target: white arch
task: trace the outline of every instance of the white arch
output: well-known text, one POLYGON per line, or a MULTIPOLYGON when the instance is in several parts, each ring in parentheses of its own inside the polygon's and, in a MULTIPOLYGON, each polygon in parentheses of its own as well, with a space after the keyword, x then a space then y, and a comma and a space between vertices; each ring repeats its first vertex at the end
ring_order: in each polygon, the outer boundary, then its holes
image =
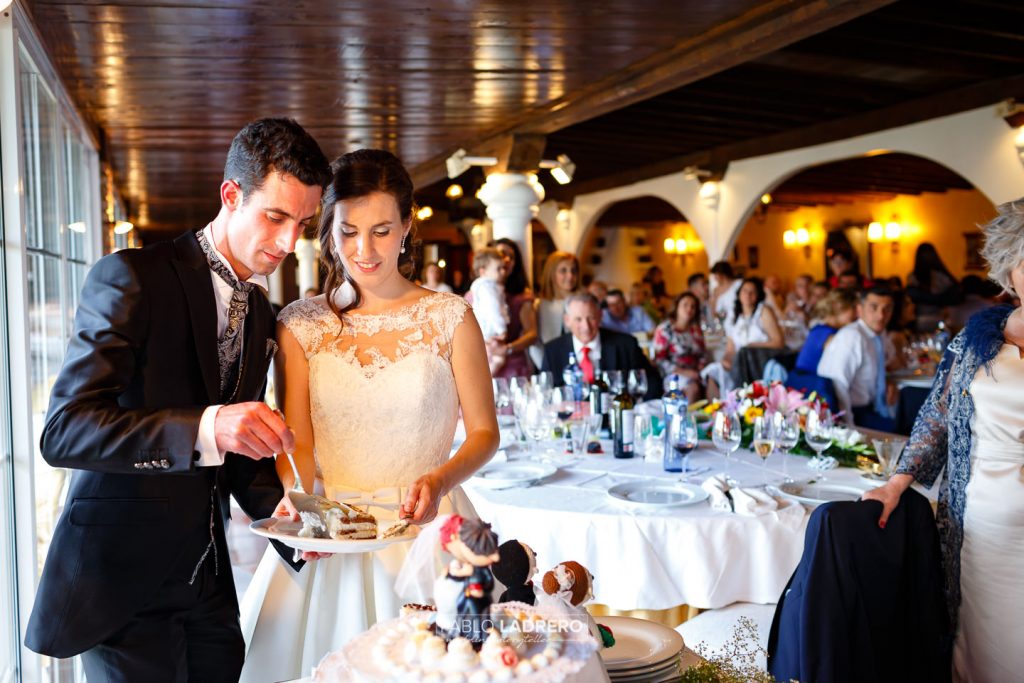
POLYGON ((715 238, 716 213, 703 205, 698 197, 699 183, 693 180, 687 180, 681 172, 604 191, 577 196, 573 202, 571 218, 565 239, 566 250, 578 253, 586 237, 604 211, 617 202, 648 196, 652 196, 663 200, 678 210, 692 226, 705 245, 715 238))
POLYGON ((882 151, 913 154, 940 163, 963 177, 996 205, 1024 196, 1024 167, 1014 144, 1015 131, 1007 126, 993 105, 957 114, 830 143, 737 161, 730 164, 722 183, 728 194, 723 193, 718 220, 719 235, 714 244, 722 244, 722 250, 713 255, 708 241, 709 261, 719 258, 743 228, 764 192, 771 190, 796 173, 809 167, 882 151))

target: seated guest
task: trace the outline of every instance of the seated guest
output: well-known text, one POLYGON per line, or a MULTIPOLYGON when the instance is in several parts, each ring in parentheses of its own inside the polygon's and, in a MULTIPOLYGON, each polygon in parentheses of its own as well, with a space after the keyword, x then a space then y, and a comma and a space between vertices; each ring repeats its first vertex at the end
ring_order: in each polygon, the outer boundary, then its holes
POLYGON ((600 280, 595 279, 586 287, 587 291, 593 295, 600 303, 602 310, 605 306, 605 302, 609 289, 606 283, 600 280))
MULTIPOLYGON (((642 279, 642 284, 646 286, 646 302, 651 305, 645 307, 653 319, 660 320, 671 304, 672 300, 667 293, 666 283, 662 269, 656 265, 651 265, 642 279)), ((637 282, 632 287, 638 287, 637 282)), ((634 302, 633 305, 643 305, 634 302)))
POLYGON ((887 389, 885 372, 884 333, 893 311, 894 302, 892 292, 883 288, 874 288, 862 293, 857 308, 858 319, 840 329, 825 348, 817 369, 817 374, 832 380, 839 404, 847 423, 890 432, 895 428, 891 407, 895 402, 894 392, 887 389))
POLYGON ((782 282, 779 276, 773 274, 767 276, 764 280, 764 287, 766 296, 765 301, 765 305, 771 307, 777 318, 782 318, 784 300, 782 290, 782 282))
POLYGON ((601 327, 612 330, 629 334, 638 333, 650 333, 655 327, 653 320, 641 306, 631 306, 627 305, 623 292, 618 289, 609 290, 606 300, 606 306, 601 319, 601 327))
POLYGON ((864 280, 860 274, 853 272, 847 272, 841 274, 836 277, 836 289, 843 289, 853 291, 860 291, 864 280))
POLYGON ((811 289, 813 281, 810 275, 803 274, 797 277, 794 282, 794 290, 787 295, 785 312, 788 318, 801 320, 805 326, 810 319, 812 306, 811 301, 811 289))
POLYGON ((728 373, 739 350, 746 347, 783 349, 784 345, 784 336, 773 311, 764 304, 765 294, 762 281, 758 278, 745 278, 741 283, 731 315, 726 321, 725 330, 727 344, 724 356, 720 362, 712 363, 705 368, 702 375, 708 385, 709 396, 716 397, 732 389, 732 382, 728 373))
POLYGON ((832 290, 827 281, 815 282, 811 287, 810 294, 808 301, 808 312, 813 315, 807 323, 812 326, 820 321, 814 319, 813 314, 817 305, 832 290))
POLYGON ((666 312, 671 303, 671 300, 661 299, 657 299, 652 296, 650 285, 644 282, 634 282, 631 286, 629 292, 628 304, 632 307, 641 307, 654 323, 661 320, 666 316, 661 307, 663 301, 666 312))
POLYGON ((663 375, 677 374, 687 380, 684 390, 690 403, 698 399, 702 390, 699 373, 707 363, 704 338, 701 326, 701 313, 699 300, 693 293, 685 292, 677 297, 670 317, 655 328, 653 343, 654 360, 663 375))
POLYGON ((831 288, 844 288, 839 279, 844 275, 850 275, 846 282, 847 288, 858 289, 867 289, 873 284, 865 277, 860 274, 858 258, 849 246, 839 246, 831 250, 828 262, 829 269, 832 274, 828 282, 831 288), (857 280, 854 285, 852 277, 857 280))
POLYGON ((844 326, 856 320, 858 299, 857 295, 849 290, 833 290, 818 304, 814 316, 822 322, 811 328, 796 360, 795 369, 811 374, 816 374, 818 365, 825 347, 836 333, 844 326))
POLYGON ((732 315, 735 304, 737 292, 742 284, 741 280, 736 278, 732 267, 728 262, 719 261, 711 268, 711 297, 710 306, 713 314, 722 321, 732 315))
POLYGON ((693 294, 698 300, 700 304, 700 310, 701 320, 704 325, 712 325, 714 321, 710 313, 709 303, 710 295, 708 280, 703 273, 697 272, 689 276, 687 280, 687 291, 693 294))
POLYGON ((564 324, 569 332, 545 344, 542 371, 552 371, 556 386, 563 385, 563 372, 568 363, 569 354, 574 352, 588 382, 592 381, 597 374, 603 371, 641 369, 646 371, 648 378, 648 390, 644 400, 651 400, 661 396, 662 384, 660 375, 641 350, 637 341, 632 335, 600 328, 601 312, 597 299, 588 293, 576 293, 567 297, 564 324))

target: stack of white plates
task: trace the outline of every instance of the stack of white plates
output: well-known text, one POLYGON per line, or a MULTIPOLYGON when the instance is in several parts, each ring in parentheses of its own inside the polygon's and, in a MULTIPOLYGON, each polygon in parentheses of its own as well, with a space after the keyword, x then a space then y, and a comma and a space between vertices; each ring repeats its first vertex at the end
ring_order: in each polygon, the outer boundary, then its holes
POLYGON ((611 681, 625 683, 662 683, 677 680, 680 673, 680 663, 684 645, 681 635, 674 630, 651 621, 626 617, 606 616, 597 618, 598 622, 608 626, 614 634, 616 645, 599 651, 611 681))

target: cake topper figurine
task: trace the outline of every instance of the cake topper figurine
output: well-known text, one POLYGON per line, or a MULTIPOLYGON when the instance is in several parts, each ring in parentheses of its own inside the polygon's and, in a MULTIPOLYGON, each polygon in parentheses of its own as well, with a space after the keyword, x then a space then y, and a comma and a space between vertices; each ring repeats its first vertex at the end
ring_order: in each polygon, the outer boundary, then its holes
POLYGON ((532 577, 537 573, 536 556, 533 550, 527 545, 515 539, 503 542, 499 548, 499 560, 492 565, 492 574, 507 588, 499 597, 499 602, 517 601, 532 605, 536 605, 536 596, 532 577))
POLYGON ((569 611, 587 623, 594 638, 605 647, 611 647, 615 642, 613 632, 606 626, 596 623, 582 605, 593 599, 593 576, 584 566, 574 561, 561 562, 543 575, 542 586, 544 593, 565 603, 569 611))
POLYGON ((450 640, 460 636, 469 639, 478 650, 487 637, 487 630, 491 625, 490 609, 494 580, 490 566, 499 559, 497 536, 488 524, 476 519, 464 519, 457 515, 453 515, 442 527, 440 533, 441 548, 454 556, 444 575, 439 578, 435 590, 435 600, 438 604, 437 630, 450 640), (455 610, 453 614, 447 601, 454 597, 455 610))

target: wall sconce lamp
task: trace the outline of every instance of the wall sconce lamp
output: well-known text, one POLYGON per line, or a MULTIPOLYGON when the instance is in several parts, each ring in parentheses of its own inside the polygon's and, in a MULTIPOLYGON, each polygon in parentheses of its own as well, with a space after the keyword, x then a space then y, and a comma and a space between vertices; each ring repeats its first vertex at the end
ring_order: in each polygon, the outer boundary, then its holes
POLYGON ((795 230, 786 230, 783 234, 783 244, 786 249, 793 249, 799 247, 803 248, 805 258, 809 258, 811 254, 810 245, 810 232, 806 226, 795 230))
POLYGON ((720 184, 716 181, 707 181, 702 183, 699 192, 699 197, 702 203, 708 208, 713 210, 717 208, 720 197, 720 184))
POLYGON ((872 244, 887 241, 891 242, 891 250, 894 254, 899 252, 899 241, 903 232, 903 226, 894 219, 883 225, 881 222, 875 221, 869 224, 867 228, 867 241, 872 244))
POLYGON ((454 200, 458 199, 462 197, 464 193, 464 191, 461 185, 454 183, 453 182, 446 190, 445 194, 447 198, 454 200))
MULTIPOLYGON (((453 179, 459 176, 474 166, 492 166, 498 164, 498 158, 491 156, 470 156, 465 149, 460 148, 445 161, 448 179, 453 179)), ((557 182, 564 185, 571 182, 577 167, 566 154, 560 154, 553 160, 541 160, 538 165, 541 169, 548 169, 557 182)))
POLYGON ((688 257, 693 255, 699 250, 700 244, 698 241, 688 241, 684 238, 673 238, 669 237, 664 240, 664 250, 666 254, 688 257))
POLYGON ((133 223, 126 221, 117 221, 114 226, 113 230, 115 234, 126 234, 132 231, 134 227, 133 223))
POLYGON ((432 207, 428 206, 424 206, 416 212, 417 219, 421 221, 425 221, 432 217, 434 213, 432 207))

